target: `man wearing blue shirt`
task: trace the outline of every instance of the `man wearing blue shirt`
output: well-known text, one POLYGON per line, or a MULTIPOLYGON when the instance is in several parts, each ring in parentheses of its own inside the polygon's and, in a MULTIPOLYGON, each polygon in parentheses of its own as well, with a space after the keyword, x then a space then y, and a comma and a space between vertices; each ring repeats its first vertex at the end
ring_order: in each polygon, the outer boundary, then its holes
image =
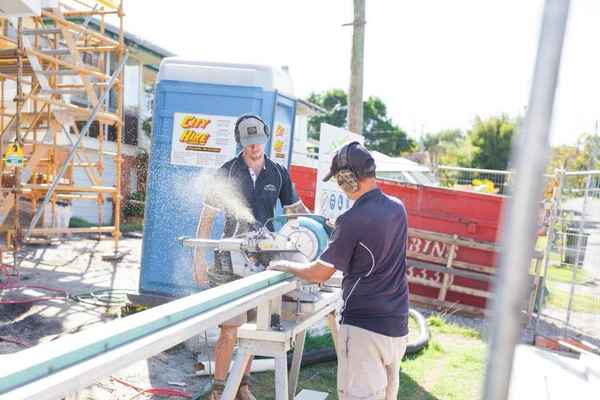
MULTIPOLYGON (((259 116, 250 114, 239 117, 235 125, 235 142, 244 149, 239 155, 223 165, 218 174, 218 178, 235 187, 245 208, 251 213, 257 225, 267 224, 267 228, 272 228, 268 221, 273 217, 276 204, 280 200, 286 214, 306 213, 307 209, 299 198, 294 187, 287 169, 266 157, 264 149, 270 134, 269 126, 259 116)), ((247 312, 222 324, 218 340, 215 347, 215 366, 213 386, 208 400, 220 400, 229 368, 239 327, 249 319, 247 312)), ((235 212, 227 209, 218 196, 213 196, 209 194, 204 202, 196 233, 197 237, 206 239, 210 238, 215 218, 218 212, 225 211, 224 239, 247 232, 252 228, 250 223, 235 212)), ((232 259, 230 252, 216 251, 214 257, 214 268, 209 271, 203 248, 197 248, 194 254, 194 278, 199 286, 216 286, 240 278, 233 273, 232 259)), ((250 390, 250 361, 235 399, 240 400, 256 400, 250 390)))
POLYGON ((343 272, 342 290, 344 303, 342 308, 338 341, 338 393, 340 400, 391 400, 397 398, 399 383, 399 367, 406 348, 408 332, 408 285, 406 272, 407 213, 401 201, 386 195, 377 187, 375 176, 375 162, 369 152, 356 141, 339 148, 334 157, 326 181, 333 177, 351 200, 355 201, 352 207, 339 217, 327 248, 316 262, 308 263, 297 263, 286 261, 271 262, 270 268, 295 274, 302 279, 313 282, 326 282, 337 269, 343 272))

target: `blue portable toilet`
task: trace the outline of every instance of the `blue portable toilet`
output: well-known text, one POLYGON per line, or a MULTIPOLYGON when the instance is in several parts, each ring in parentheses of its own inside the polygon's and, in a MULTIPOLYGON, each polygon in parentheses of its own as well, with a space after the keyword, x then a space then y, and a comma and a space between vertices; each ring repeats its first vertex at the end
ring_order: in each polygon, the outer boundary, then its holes
MULTIPOLYGON (((181 245, 176 238, 183 236, 194 236, 202 208, 202 195, 206 181, 201 180, 202 171, 219 167, 239 152, 234 139, 234 123, 240 115, 248 113, 258 114, 270 125, 272 133, 264 152, 274 161, 289 167, 292 150, 296 104, 289 75, 281 69, 265 66, 190 61, 174 57, 165 59, 161 62, 155 89, 152 142, 147 185, 141 270, 139 284, 140 293, 173 297, 189 295, 199 290, 192 277, 192 250, 181 245)), ((219 237, 222 231, 223 221, 222 216, 216 220, 213 237, 219 237)))

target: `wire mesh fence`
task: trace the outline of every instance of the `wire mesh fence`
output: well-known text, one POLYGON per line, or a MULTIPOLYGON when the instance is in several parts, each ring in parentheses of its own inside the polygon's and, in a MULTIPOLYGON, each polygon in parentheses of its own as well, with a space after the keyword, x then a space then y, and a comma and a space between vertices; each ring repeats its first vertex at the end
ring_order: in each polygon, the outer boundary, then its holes
MULTIPOLYGON (((571 172, 559 170, 554 174, 545 175, 545 191, 544 202, 540 206, 540 234, 536 248, 544 252, 544 259, 538 272, 533 263, 531 273, 540 275, 541 282, 538 286, 534 335, 574 338, 591 341, 600 346, 600 171, 581 171, 571 172)), ((440 186, 456 189, 507 195, 513 180, 513 171, 468 168, 442 165, 435 168, 435 174, 440 186)))
POLYGON ((546 237, 541 237, 537 245, 545 248, 544 277, 538 300, 538 323, 536 323, 535 334, 545 336, 549 334, 592 341, 596 343, 600 342, 600 171, 567 172, 559 171, 556 179, 557 185, 553 199, 553 205, 546 237))
POLYGON ((435 174, 440 186, 444 187, 490 193, 496 193, 501 194, 505 193, 507 188, 510 184, 513 173, 512 171, 469 168, 440 165, 435 168, 435 174))
MULTIPOLYGON (((508 170, 499 170, 459 167, 454 166, 439 165, 434 168, 435 176, 440 186, 449 188, 472 191, 499 194, 508 194, 508 190, 513 183, 514 171, 508 170)), ((555 184, 557 177, 552 174, 544 174, 545 186, 545 200, 549 202, 552 193, 552 189, 555 184)))

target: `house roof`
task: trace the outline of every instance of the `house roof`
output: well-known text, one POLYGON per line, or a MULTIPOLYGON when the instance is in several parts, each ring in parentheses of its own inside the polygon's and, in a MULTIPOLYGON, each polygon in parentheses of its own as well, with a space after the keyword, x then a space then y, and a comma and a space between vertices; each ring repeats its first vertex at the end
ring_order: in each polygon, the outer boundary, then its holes
POLYGON ((302 115, 306 115, 310 117, 327 113, 327 111, 321 107, 315 104, 302 99, 297 99, 297 112, 302 115))
MULTIPOLYGON (((176 56, 176 54, 142 38, 139 36, 126 31, 124 33, 125 42, 127 46, 135 46, 139 47, 143 50, 154 54, 160 57, 169 57, 176 56)), ((105 23, 104 26, 108 35, 114 38, 119 35, 119 28, 109 23, 105 23)), ((100 28, 100 22, 96 18, 92 18, 88 24, 97 30, 100 28)))

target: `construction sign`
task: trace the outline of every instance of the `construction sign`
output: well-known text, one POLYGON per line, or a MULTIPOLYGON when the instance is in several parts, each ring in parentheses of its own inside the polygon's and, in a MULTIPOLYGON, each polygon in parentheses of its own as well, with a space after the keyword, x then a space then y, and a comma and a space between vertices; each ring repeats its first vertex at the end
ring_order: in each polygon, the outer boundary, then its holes
POLYGON ((10 167, 22 167, 24 164, 24 159, 25 159, 23 146, 17 143, 13 143, 8 146, 3 155, 3 159, 5 166, 10 167))

